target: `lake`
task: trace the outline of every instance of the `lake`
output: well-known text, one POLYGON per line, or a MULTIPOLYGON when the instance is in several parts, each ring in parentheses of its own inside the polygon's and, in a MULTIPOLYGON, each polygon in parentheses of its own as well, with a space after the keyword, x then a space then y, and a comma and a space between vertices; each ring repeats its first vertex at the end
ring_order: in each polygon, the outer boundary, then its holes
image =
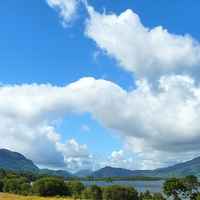
POLYGON ((108 183, 103 181, 82 181, 85 187, 89 187, 91 185, 97 185, 104 186, 104 187, 117 184, 117 185, 124 186, 132 186, 139 192, 137 193, 144 192, 147 190, 149 190, 151 194, 158 192, 163 194, 162 189, 163 183, 166 181, 162 180, 158 180, 160 181, 113 181, 112 183, 108 183))

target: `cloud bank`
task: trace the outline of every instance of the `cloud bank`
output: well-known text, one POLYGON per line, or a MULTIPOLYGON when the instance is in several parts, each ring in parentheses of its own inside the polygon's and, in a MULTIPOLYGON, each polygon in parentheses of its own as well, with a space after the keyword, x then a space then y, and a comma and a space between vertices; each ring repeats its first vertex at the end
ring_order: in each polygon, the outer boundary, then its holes
MULTIPOLYGON (((14 86, 10 85, 2 86, 0 92, 0 105, 1 137, 5 139, 0 141, 0 145, 12 149, 17 149, 23 152, 37 164, 43 165, 48 164, 53 166, 56 163, 60 163, 60 167, 66 164, 68 169, 82 169, 83 160, 87 161, 87 167, 92 165, 97 162, 94 157, 89 154, 89 150, 87 144, 79 144, 72 138, 61 144, 60 136, 50 124, 48 120, 48 116, 59 116, 68 112, 83 113, 87 112, 91 113, 92 117, 108 130, 113 130, 121 134, 124 141, 124 149, 130 151, 144 161, 143 165, 144 169, 147 163, 151 161, 159 162, 159 166, 168 160, 171 161, 179 156, 188 158, 189 154, 197 155, 199 151, 199 138, 200 128, 199 124, 200 112, 200 89, 194 85, 194 79, 187 76, 171 76, 169 77, 162 77, 159 81, 159 87, 162 88, 162 92, 158 93, 153 92, 147 81, 143 81, 137 82, 137 89, 129 92, 124 90, 114 83, 104 80, 96 80, 92 78, 83 78, 78 81, 63 87, 58 87, 50 85, 39 85, 35 84, 29 85, 14 86), (56 160, 52 159, 52 156, 56 158, 56 160), (33 148, 28 147, 33 146, 33 148)), ((119 158, 121 154, 113 153, 113 156, 119 158)))
POLYGON ((196 72, 199 71, 200 55, 200 43, 187 34, 184 36, 171 34, 160 26, 150 29, 143 26, 138 15, 129 9, 119 15, 113 14, 106 15, 106 13, 96 13, 92 6, 87 5, 87 9, 90 16, 87 20, 85 34, 88 37, 94 40, 99 48, 107 53, 108 56, 114 57, 117 61, 119 66, 128 71, 134 74, 137 79, 145 78, 150 82, 155 82, 162 76, 174 74, 177 75, 186 74, 195 76, 196 72))

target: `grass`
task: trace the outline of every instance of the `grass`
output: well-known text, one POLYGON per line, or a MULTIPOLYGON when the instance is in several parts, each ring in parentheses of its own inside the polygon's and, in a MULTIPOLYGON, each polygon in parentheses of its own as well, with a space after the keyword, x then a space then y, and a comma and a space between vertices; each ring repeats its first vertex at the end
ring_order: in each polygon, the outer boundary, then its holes
POLYGON ((0 200, 71 200, 73 199, 65 198, 60 198, 48 197, 44 197, 28 196, 24 196, 12 194, 6 193, 0 193, 0 200))

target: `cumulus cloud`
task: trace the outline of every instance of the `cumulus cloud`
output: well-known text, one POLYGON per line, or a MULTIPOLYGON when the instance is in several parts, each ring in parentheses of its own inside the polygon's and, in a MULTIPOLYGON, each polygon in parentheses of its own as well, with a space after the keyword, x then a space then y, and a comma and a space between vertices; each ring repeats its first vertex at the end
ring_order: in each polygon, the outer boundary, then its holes
POLYGON ((56 10, 60 13, 60 16, 62 20, 61 22, 64 27, 66 28, 70 26, 74 22, 77 17, 77 11, 78 1, 76 0, 46 0, 47 4, 51 7, 56 10))
POLYGON ((133 169, 137 169, 141 167, 139 164, 134 162, 132 158, 128 158, 124 155, 124 151, 122 150, 118 151, 113 151, 111 155, 112 156, 107 157, 104 162, 103 165, 106 166, 110 166, 119 168, 120 166, 120 168, 133 169))
POLYGON ((64 162, 68 164, 67 168, 73 171, 75 168, 76 170, 76 171, 84 169, 93 169, 93 158, 90 154, 89 156, 88 148, 86 144, 80 145, 73 139, 69 140, 67 140, 64 144, 62 143, 58 143, 56 144, 57 150, 61 152, 64 157, 64 162))
MULTIPOLYGON (((94 157, 89 154, 89 150, 87 144, 79 144, 73 139, 69 139, 65 143, 61 143, 60 136, 55 130, 53 126, 49 125, 48 116, 59 116, 70 111, 77 113, 90 112, 93 118, 108 130, 113 130, 121 134, 124 141, 124 150, 130 151, 140 159, 144 161, 142 169, 153 160, 157 160, 152 167, 159 166, 168 160, 170 162, 178 155, 185 159, 192 155, 197 155, 199 151, 199 138, 200 128, 199 124, 200 112, 200 88, 195 86, 194 79, 188 76, 164 76, 159 79, 159 85, 161 92, 157 93, 153 92, 149 84, 146 80, 137 81, 137 89, 127 92, 114 83, 104 80, 96 80, 92 78, 83 78, 76 82, 70 84, 65 87, 57 87, 50 85, 36 85, 38 84, 15 86, 9 85, 1 86, 0 93, 0 116, 1 122, 0 131, 1 137, 5 139, 0 141, 1 146, 21 151, 38 164, 48 163, 53 166, 53 162, 58 162, 62 167, 65 163, 69 169, 75 168, 80 169, 90 165, 91 166, 96 162, 94 157), (52 154, 57 160, 53 161, 52 154), (162 161, 159 159, 162 154, 162 161)), ((120 163, 119 159, 124 160, 122 163, 131 164, 133 160, 125 160, 123 152, 115 152, 107 159, 107 163, 120 163)))
POLYGON ((189 74, 195 76, 197 71, 199 71, 200 55, 200 43, 187 34, 185 36, 170 34, 167 30, 160 26, 151 29, 144 27, 140 20, 139 16, 129 9, 122 13, 118 16, 114 13, 107 15, 105 12, 101 14, 95 11, 92 6, 86 5, 87 9, 90 16, 87 20, 85 34, 88 37, 94 40, 99 48, 109 56, 114 57, 122 68, 134 74, 137 79, 146 78, 152 82, 156 81, 162 76, 174 74, 180 75, 183 74, 189 74))

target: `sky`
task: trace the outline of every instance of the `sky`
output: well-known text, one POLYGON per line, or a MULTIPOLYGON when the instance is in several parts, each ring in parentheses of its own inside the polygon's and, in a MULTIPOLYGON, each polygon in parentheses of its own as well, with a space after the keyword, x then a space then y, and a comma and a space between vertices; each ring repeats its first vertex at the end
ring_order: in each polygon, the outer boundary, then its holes
POLYGON ((200 148, 200 37, 200 2, 188 0, 163 1, 151 0, 113 0, 109 1, 85 0, 0 0, 0 7, 0 148, 4 148, 21 153, 41 168, 60 169, 75 172, 82 170, 97 170, 106 166, 125 168, 133 170, 140 169, 154 169, 171 165, 189 160, 199 156, 200 148))

